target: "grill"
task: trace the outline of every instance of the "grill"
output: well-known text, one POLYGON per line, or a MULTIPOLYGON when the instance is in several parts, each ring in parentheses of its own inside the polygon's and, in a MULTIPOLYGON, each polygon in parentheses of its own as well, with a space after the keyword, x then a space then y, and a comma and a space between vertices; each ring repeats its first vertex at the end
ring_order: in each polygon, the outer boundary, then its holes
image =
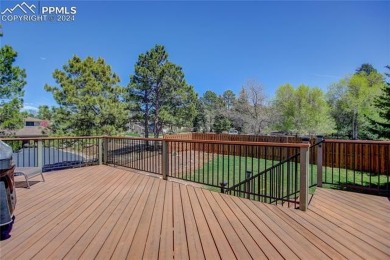
POLYGON ((15 166, 12 161, 12 148, 0 140, 0 216, 1 240, 9 238, 10 236, 9 234, 12 228, 12 225, 14 221, 14 215, 13 215, 16 203, 16 195, 14 179, 14 172, 15 166))

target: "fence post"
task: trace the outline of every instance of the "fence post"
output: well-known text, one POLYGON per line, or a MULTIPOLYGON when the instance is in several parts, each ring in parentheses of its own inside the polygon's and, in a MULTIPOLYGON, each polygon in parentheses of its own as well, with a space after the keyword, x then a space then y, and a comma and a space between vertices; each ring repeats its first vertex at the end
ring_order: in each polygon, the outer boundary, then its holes
POLYGON ((38 148, 37 155, 38 164, 37 166, 42 169, 44 165, 44 161, 43 154, 44 153, 43 148, 44 150, 43 140, 38 140, 38 141, 37 145, 38 143, 37 150, 38 148))
POLYGON ((162 171, 163 179, 166 180, 167 180, 169 169, 169 154, 168 156, 169 151, 168 142, 164 139, 162 142, 162 171))
MULTIPOLYGON (((309 168, 309 147, 301 147, 300 150, 300 187, 299 206, 300 210, 305 211, 307 210, 309 197, 309 186, 310 180, 308 172, 309 168)), ((309 144, 310 139, 308 138, 302 138, 302 142, 305 143, 309 144)))
POLYGON ((317 146, 317 163, 316 161, 317 167, 317 187, 322 187, 323 168, 323 147, 322 149, 323 144, 324 143, 322 143, 324 139, 323 136, 319 135, 318 135, 316 139, 316 143, 320 143, 317 146))
POLYGON ((251 186, 251 182, 249 181, 248 181, 252 176, 252 172, 248 170, 247 172, 246 170, 246 178, 247 182, 246 183, 246 187, 247 199, 250 199, 251 186))
POLYGON ((98 146, 99 156, 98 154, 99 165, 102 165, 103 163, 103 141, 101 137, 99 137, 98 140, 98 146))

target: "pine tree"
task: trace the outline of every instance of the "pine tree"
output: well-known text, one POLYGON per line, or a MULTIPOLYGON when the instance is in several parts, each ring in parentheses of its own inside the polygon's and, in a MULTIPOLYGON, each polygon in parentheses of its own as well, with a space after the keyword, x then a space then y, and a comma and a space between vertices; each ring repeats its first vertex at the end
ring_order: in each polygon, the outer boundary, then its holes
POLYGON ((91 135, 100 135, 102 134, 111 135, 119 133, 123 131, 128 118, 128 114, 125 102, 123 102, 124 88, 117 85, 120 80, 118 76, 112 72, 111 67, 105 63, 104 59, 100 58, 96 59, 89 57, 83 60, 77 56, 73 56, 63 68, 55 70, 53 76, 58 85, 52 86, 46 85, 45 90, 53 93, 53 97, 60 106, 54 109, 52 117, 53 122, 52 129, 58 134, 91 135))
MULTIPOLYGON (((374 104, 375 102, 375 106, 379 111, 379 115, 381 119, 379 120, 370 119, 371 125, 371 130, 375 133, 381 138, 383 138, 390 139, 390 81, 384 85, 382 95, 379 96, 375 99, 374 104)), ((385 74, 389 79, 390 77, 390 73, 385 73, 385 74)), ((390 66, 388 65, 385 67, 390 70, 390 66)))
POLYGON ((25 70, 13 65, 17 57, 17 53, 10 45, 6 45, 0 48, 0 129, 3 134, 7 134, 22 127, 23 125, 23 116, 20 110, 23 106, 24 87, 26 84, 25 77, 26 79, 26 74, 25 70))
POLYGON ((158 137, 162 131, 164 126, 191 126, 195 116, 196 94, 191 86, 186 83, 183 72, 181 67, 169 61, 167 53, 164 46, 160 45, 156 45, 155 47, 145 53, 140 55, 136 64, 134 74, 130 76, 130 83, 127 88, 128 94, 128 101, 132 114, 134 120, 143 121, 145 132, 145 138, 149 137, 149 127, 152 126, 154 137, 158 137))

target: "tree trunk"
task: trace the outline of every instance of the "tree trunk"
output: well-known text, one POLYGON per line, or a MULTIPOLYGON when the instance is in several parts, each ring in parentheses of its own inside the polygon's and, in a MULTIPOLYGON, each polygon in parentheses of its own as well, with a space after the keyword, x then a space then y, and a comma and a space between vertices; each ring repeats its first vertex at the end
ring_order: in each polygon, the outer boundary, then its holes
POLYGON ((159 136, 159 115, 160 95, 159 86, 159 82, 157 83, 156 94, 155 107, 154 124, 154 138, 158 138, 159 136))
POLYGON ((352 138, 353 140, 357 140, 358 136, 357 129, 358 129, 357 124, 357 113, 355 109, 353 113, 352 126, 352 138))
POLYGON ((149 120, 148 122, 149 114, 149 104, 147 102, 147 91, 145 91, 144 96, 144 103, 146 104, 145 108, 144 119, 144 137, 147 138, 149 137, 149 120))

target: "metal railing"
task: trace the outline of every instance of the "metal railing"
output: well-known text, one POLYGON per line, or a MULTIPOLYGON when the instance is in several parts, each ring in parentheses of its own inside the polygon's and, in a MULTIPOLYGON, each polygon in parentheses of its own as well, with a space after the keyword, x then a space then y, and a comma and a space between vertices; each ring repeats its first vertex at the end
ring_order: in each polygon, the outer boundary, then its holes
POLYGON ((308 158, 301 162, 300 157, 301 148, 304 150, 304 155, 308 154, 309 144, 295 143, 250 142, 228 141, 192 140, 168 139, 163 141, 167 144, 167 150, 169 161, 169 170, 168 176, 209 186, 214 190, 221 190, 221 184, 223 189, 235 195, 272 203, 287 202, 288 206, 302 202, 301 209, 305 209, 307 205, 307 199, 308 179, 308 166, 300 167, 301 163, 308 164, 308 158), (249 184, 251 191, 246 191, 249 184), (301 180, 301 176, 306 179, 301 180))
POLYGON ((378 141, 344 140, 325 140, 323 145, 322 168, 322 183, 349 190, 365 192, 380 195, 390 196, 390 142, 378 141))
POLYGON ((142 171, 145 171, 157 174, 162 174, 162 145, 163 139, 122 137, 104 137, 103 140, 104 157, 103 159, 104 163, 116 166, 120 166, 142 171))
POLYGON ((1 139, 13 148, 13 161, 17 167, 41 167, 45 172, 55 170, 98 164, 99 162, 99 157, 101 153, 99 149, 99 137, 60 137, 56 138, 9 138, 1 139))
POLYGON ((224 182, 221 191, 228 194, 243 197, 250 199, 273 204, 283 204, 287 203, 287 206, 293 205, 295 206, 299 204, 299 182, 300 178, 299 163, 299 151, 297 148, 296 154, 252 176, 252 171, 246 171, 246 179, 237 184, 227 188, 223 187, 226 185, 224 182))

